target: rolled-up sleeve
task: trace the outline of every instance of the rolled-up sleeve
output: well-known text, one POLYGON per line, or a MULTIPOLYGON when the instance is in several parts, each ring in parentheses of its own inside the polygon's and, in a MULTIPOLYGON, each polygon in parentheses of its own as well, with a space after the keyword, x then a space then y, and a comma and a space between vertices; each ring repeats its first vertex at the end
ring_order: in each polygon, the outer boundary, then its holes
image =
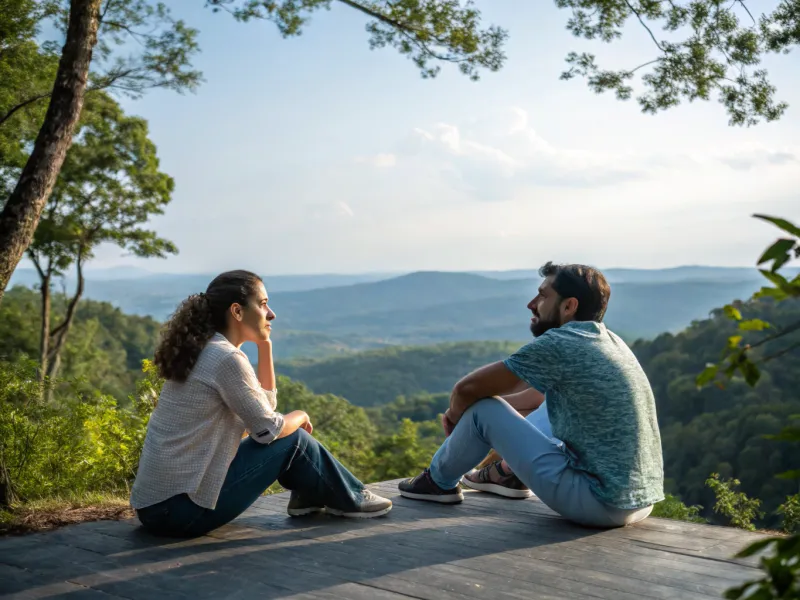
POLYGON ((243 354, 233 353, 220 363, 215 379, 222 399, 228 406, 244 423, 252 439, 260 443, 268 444, 279 436, 284 424, 284 416, 275 410, 277 399, 277 390, 263 390, 251 365, 243 354))

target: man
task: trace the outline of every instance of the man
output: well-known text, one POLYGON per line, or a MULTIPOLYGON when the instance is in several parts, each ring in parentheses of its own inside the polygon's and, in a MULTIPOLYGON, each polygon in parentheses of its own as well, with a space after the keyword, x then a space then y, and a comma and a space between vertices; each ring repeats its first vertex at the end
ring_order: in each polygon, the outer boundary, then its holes
POLYGON ((471 483, 493 484, 504 490, 517 490, 523 498, 528 488, 552 509, 573 522, 596 527, 619 527, 639 521, 650 515, 653 504, 663 499, 663 462, 654 399, 648 379, 628 346, 602 323, 610 295, 609 284, 598 270, 581 265, 556 265, 549 262, 539 270, 543 280, 536 296, 527 306, 532 311, 531 331, 535 339, 505 360, 482 367, 460 380, 453 389, 450 405, 442 420, 447 438, 433 458, 429 469, 399 485, 401 495, 409 498, 453 504, 464 500, 458 481, 494 448, 503 459, 470 476, 471 483), (518 412, 538 407, 526 419, 518 412))

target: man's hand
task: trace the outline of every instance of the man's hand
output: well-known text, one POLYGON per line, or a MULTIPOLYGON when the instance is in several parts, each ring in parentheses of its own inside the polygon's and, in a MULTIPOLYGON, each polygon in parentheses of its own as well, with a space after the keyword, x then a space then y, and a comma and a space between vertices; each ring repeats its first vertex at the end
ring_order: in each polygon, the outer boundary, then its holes
POLYGON ((449 437, 454 429, 455 425, 448 416, 446 411, 442 416, 442 424, 446 437, 449 437))
POLYGON ((304 423, 301 427, 303 429, 309 434, 313 434, 313 427, 311 422, 310 419, 304 423))

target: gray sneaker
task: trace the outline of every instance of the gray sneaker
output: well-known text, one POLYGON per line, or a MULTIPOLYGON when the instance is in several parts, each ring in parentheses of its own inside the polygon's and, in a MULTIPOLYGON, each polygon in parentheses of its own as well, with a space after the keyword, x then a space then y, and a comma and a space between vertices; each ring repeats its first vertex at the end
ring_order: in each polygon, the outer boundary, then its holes
POLYGON ((473 471, 467 474, 463 477, 461 482, 467 487, 472 489, 491 493, 509 498, 521 499, 530 498, 535 494, 514 474, 504 472, 501 465, 501 461, 496 461, 477 471, 473 471), (497 478, 493 480, 492 475, 493 469, 497 474, 497 478))
POLYGON ((293 517, 302 516, 325 511, 325 507, 320 503, 311 502, 307 498, 303 498, 299 492, 292 490, 287 509, 288 514, 293 517))
POLYGON ((382 516, 388 513, 392 508, 392 504, 391 500, 379 496, 364 488, 361 494, 361 498, 356 510, 350 511, 344 511, 327 507, 327 513, 338 516, 354 518, 370 518, 382 516))

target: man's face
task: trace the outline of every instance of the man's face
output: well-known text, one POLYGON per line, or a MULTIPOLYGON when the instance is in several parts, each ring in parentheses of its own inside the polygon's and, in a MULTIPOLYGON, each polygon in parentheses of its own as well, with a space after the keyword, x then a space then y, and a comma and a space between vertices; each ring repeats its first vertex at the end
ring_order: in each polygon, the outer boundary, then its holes
POLYGON ((545 279, 539 287, 537 295, 527 306, 532 313, 530 329, 534 337, 540 336, 548 330, 562 326, 560 311, 560 307, 562 300, 552 287, 552 283, 553 277, 551 276, 545 279))

